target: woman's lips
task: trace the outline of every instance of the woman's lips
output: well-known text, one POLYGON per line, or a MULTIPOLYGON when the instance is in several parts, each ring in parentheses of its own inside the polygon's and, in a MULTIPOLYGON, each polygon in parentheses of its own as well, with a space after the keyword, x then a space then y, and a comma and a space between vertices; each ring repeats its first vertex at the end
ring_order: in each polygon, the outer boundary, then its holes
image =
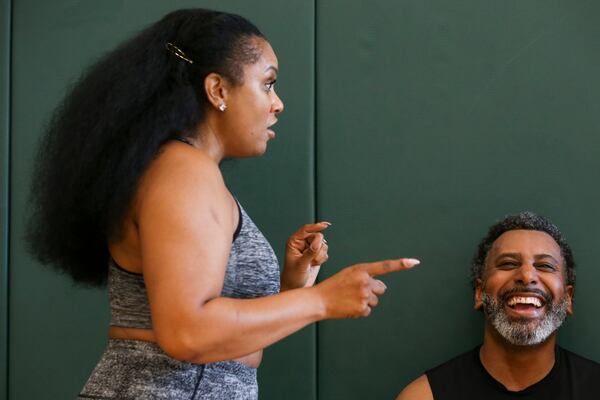
POLYGON ((278 121, 276 118, 272 123, 268 124, 267 132, 269 137, 269 139, 274 139, 276 135, 274 131, 271 129, 273 125, 275 125, 278 121))

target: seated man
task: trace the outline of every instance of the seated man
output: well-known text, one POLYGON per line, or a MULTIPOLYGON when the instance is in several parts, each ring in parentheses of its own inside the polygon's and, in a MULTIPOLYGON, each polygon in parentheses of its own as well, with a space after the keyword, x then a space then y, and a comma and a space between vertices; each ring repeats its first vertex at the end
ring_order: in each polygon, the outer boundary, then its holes
POLYGON ((600 364, 583 358, 556 345, 556 332, 566 317, 573 313, 573 295, 575 279, 574 260, 569 246, 556 226, 546 219, 528 211, 505 219, 491 227, 487 235, 480 243, 472 265, 472 281, 474 289, 474 308, 484 312, 484 336, 482 345, 439 366, 430 370, 407 386, 396 400, 453 399, 600 399, 600 364))

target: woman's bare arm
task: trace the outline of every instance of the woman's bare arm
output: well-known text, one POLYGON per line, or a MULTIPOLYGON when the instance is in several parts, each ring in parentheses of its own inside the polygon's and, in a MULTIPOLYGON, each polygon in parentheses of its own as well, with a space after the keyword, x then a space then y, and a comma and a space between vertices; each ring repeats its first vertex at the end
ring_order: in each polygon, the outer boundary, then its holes
POLYGON ((174 155, 164 154, 159 157, 147 173, 140 187, 136 209, 139 228, 142 265, 150 303, 155 337, 159 345, 174 358, 200 363, 237 358, 259 350, 320 319, 368 315, 372 306, 377 305, 377 298, 385 289, 384 283, 371 278, 374 274, 407 268, 409 264, 391 261, 379 264, 352 267, 314 287, 297 289, 262 298, 241 300, 220 297, 233 234, 237 224, 235 203, 225 186, 217 166, 205 156, 180 152, 174 155))

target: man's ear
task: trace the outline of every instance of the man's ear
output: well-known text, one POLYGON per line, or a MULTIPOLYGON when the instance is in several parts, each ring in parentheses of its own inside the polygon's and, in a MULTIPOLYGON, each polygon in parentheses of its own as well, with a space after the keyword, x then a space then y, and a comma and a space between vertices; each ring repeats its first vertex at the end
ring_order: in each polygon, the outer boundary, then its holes
POLYGON ((476 310, 480 310, 483 306, 483 300, 482 295, 483 291, 482 286, 482 281, 479 277, 475 282, 474 297, 474 309, 476 310))
POLYGON ((227 104, 228 87, 228 83, 226 79, 221 75, 216 73, 211 73, 206 76, 204 83, 204 87, 207 98, 211 105, 217 109, 223 104, 227 104))
POLYGON ((567 285, 566 290, 567 301, 568 301, 567 312, 568 316, 573 314, 573 305, 574 287, 571 285, 567 285))

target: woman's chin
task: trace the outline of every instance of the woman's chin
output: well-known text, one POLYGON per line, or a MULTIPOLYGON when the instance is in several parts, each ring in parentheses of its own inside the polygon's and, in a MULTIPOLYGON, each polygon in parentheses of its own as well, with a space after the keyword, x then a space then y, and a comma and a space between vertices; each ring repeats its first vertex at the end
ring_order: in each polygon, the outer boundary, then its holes
POLYGON ((265 154, 267 150, 267 144, 266 142, 263 146, 257 149, 257 154, 254 156, 261 156, 265 154))
POLYGON ((267 143, 264 143, 264 144, 256 146, 254 149, 236 154, 229 157, 227 158, 246 158, 259 157, 265 154, 267 150, 267 143))

